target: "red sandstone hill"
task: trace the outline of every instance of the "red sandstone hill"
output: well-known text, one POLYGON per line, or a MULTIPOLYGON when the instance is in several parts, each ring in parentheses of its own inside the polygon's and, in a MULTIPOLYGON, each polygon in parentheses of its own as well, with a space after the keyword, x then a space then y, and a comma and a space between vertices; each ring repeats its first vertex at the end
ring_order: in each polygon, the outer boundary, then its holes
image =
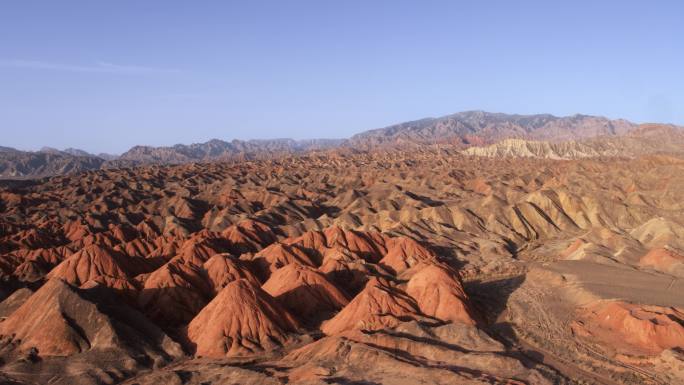
POLYGON ((108 301, 94 293, 82 292, 57 278, 51 279, 0 323, 0 334, 3 339, 11 341, 12 347, 26 353, 34 348, 35 354, 42 357, 53 356, 66 356, 93 351, 115 351, 119 354, 134 355, 140 352, 161 359, 176 358, 182 355, 180 347, 156 327, 136 312, 119 304, 107 305, 108 301), (106 314, 100 307, 107 307, 110 311, 106 314))
POLYGON ((215 295, 228 284, 233 281, 240 279, 244 279, 256 285, 260 285, 259 281, 244 262, 228 254, 216 254, 204 263, 202 267, 215 295))
POLYGON ((329 335, 352 329, 371 330, 394 327, 406 319, 421 319, 420 310, 415 300, 402 291, 385 280, 373 278, 368 282, 366 286, 342 311, 322 325, 321 330, 329 335))
POLYGON ((201 267, 186 262, 181 258, 175 258, 146 277, 138 298, 138 303, 141 309, 152 319, 167 327, 178 327, 186 324, 209 302, 213 289, 203 273, 201 267))
POLYGON ((264 284, 262 288, 293 314, 297 315, 304 322, 315 322, 329 317, 329 315, 345 307, 349 301, 348 296, 328 280, 325 275, 309 267, 293 263, 276 270, 264 284))
POLYGON ((409 279, 406 289, 406 293, 414 298, 422 313, 444 321, 450 321, 474 324, 476 317, 461 283, 457 272, 445 266, 435 265, 428 265, 424 267, 420 266, 418 271, 409 279))
POLYGON ((246 280, 242 279, 230 283, 224 288, 219 293, 188 325, 188 338, 194 346, 196 355, 200 356, 221 357, 241 356, 279 348, 291 338, 291 334, 297 331, 299 327, 298 321, 284 309, 268 294, 258 287, 246 280))
POLYGON ((96 282, 115 289, 126 290, 135 290, 136 286, 132 277, 152 269, 145 261, 139 258, 132 258, 108 248, 95 245, 90 245, 73 254, 58 265, 48 274, 47 278, 59 278, 72 285, 79 286, 92 282, 96 282))

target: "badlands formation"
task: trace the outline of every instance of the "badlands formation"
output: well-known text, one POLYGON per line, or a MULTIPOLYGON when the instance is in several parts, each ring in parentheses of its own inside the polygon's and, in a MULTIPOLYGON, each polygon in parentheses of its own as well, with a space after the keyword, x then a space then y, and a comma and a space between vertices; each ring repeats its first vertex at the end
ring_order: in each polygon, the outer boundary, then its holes
POLYGON ((671 155, 637 155, 618 158, 594 157, 566 160, 509 153, 537 148, 556 151, 569 147, 527 145, 509 141, 503 154, 489 149, 476 156, 463 155, 461 146, 420 146, 364 152, 335 149, 257 160, 101 169, 43 179, 6 182, 0 190, 0 383, 19 384, 669 384, 684 383, 684 248, 684 159, 671 155))

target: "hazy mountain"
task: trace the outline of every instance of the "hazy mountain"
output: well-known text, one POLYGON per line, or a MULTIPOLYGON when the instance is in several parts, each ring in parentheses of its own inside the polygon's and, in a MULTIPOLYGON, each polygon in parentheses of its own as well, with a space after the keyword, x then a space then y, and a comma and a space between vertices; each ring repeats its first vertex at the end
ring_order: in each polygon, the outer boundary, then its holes
POLYGON ((466 111, 438 118, 428 118, 364 132, 353 136, 351 140, 356 143, 370 145, 383 145, 387 144, 448 142, 466 144, 481 144, 490 143, 507 138, 517 138, 558 141, 586 138, 603 135, 622 135, 637 126, 625 120, 612 120, 602 117, 582 115, 575 115, 567 117, 557 117, 549 114, 533 115, 516 115, 478 111, 466 111))
POLYGON ((17 152, 20 151, 16 149, 11 147, 0 146, 0 152, 17 152))
POLYGON ((39 177, 98 169, 102 166, 105 160, 97 157, 89 156, 74 156, 69 154, 58 152, 50 152, 2 151, 0 154, 0 177, 9 178, 39 177))
POLYGON ((108 161, 115 160, 119 158, 119 155, 106 153, 98 153, 96 156, 103 159, 108 161))
POLYGON ((96 157, 101 158, 105 160, 112 160, 118 158, 118 155, 109 154, 105 153, 95 154, 76 148, 68 148, 61 150, 52 147, 44 146, 37 152, 56 154, 69 155, 83 157, 96 157))
POLYGON ((70 154, 56 148, 47 146, 42 146, 37 152, 49 154, 63 154, 76 155, 74 154, 70 154))
POLYGON ((80 149, 72 148, 66 148, 63 152, 71 155, 78 156, 97 156, 80 149))
POLYGON ((132 167, 141 164, 170 164, 268 158, 311 151, 341 148, 359 150, 367 150, 378 147, 417 146, 434 143, 447 143, 461 149, 471 146, 496 145, 485 149, 473 149, 466 153, 490 156, 530 156, 561 159, 594 156, 635 156, 641 154, 664 152, 680 152, 684 145, 681 130, 673 125, 638 125, 625 120, 583 115, 560 117, 547 114, 535 115, 516 115, 478 111, 467 111, 439 118, 430 118, 398 124, 357 134, 348 139, 323 139, 301 140, 285 139, 224 141, 215 139, 202 143, 155 147, 151 146, 134 146, 120 156, 105 154, 94 155, 79 149, 69 148, 62 150, 46 147, 37 152, 25 152, 6 147, 0 148, 0 177, 8 178, 44 176, 102 168, 132 167), (517 141, 497 142, 510 138, 523 139, 529 142, 517 141))
POLYGON ((199 161, 223 160, 241 157, 251 158, 261 155, 283 154, 336 147, 342 144, 345 140, 328 139, 298 140, 288 139, 256 140, 241 141, 235 140, 227 142, 216 138, 207 142, 187 145, 182 144, 166 147, 136 146, 121 155, 118 159, 148 163, 181 163, 199 161))
POLYGON ((207 142, 188 145, 179 144, 168 147, 136 146, 120 156, 108 154, 95 155, 79 149, 70 148, 62 150, 46 146, 35 152, 21 151, 7 147, 0 148, 0 177, 13 178, 39 177, 104 168, 131 167, 141 164, 169 164, 195 162, 204 162, 224 160, 266 158, 307 151, 332 148, 343 144, 345 140, 329 139, 296 140, 288 139, 258 140, 241 141, 236 139, 230 142, 214 139, 207 142))

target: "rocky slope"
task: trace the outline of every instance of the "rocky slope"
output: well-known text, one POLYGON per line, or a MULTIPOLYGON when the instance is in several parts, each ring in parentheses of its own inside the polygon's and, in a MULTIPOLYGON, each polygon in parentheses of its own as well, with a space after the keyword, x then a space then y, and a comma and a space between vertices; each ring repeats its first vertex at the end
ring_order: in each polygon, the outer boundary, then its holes
POLYGON ((521 139, 507 139, 502 141, 488 146, 480 147, 471 147, 463 151, 463 154, 488 157, 528 157, 550 159, 575 159, 591 157, 608 156, 616 156, 620 154, 613 152, 600 152, 589 146, 575 141, 554 143, 541 141, 532 141, 521 139))
POLYGON ((628 157, 632 158, 649 154, 681 154, 684 149, 684 130, 679 127, 669 125, 645 124, 639 126, 623 135, 615 136, 603 136, 576 141, 563 141, 559 142, 537 141, 518 139, 508 139, 486 146, 473 146, 462 151, 463 154, 490 157, 530 157, 548 159, 575 159, 593 157, 628 157))

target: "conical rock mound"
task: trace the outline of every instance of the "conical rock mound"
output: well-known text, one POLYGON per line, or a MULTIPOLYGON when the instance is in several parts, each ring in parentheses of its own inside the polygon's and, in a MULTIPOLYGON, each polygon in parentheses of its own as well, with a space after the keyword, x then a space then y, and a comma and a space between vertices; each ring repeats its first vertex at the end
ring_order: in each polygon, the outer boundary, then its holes
POLYGON ((476 324, 474 314, 469 305, 467 296, 456 273, 445 267, 437 265, 429 265, 420 270, 412 276, 407 285, 406 293, 415 299, 422 313, 439 319, 445 321, 451 321, 469 324, 476 324))
POLYGON ((376 330, 394 327, 404 320, 421 318, 420 311, 415 301, 405 293, 382 279, 372 278, 361 292, 343 309, 334 317, 323 324, 320 330, 329 335, 336 334, 346 330, 360 329, 365 330, 376 330))
POLYGON ((36 348, 39 356, 68 356, 90 350, 111 350, 128 352, 128 346, 136 346, 134 354, 141 352, 168 358, 182 356, 181 348, 137 312, 118 303, 112 302, 112 299, 98 296, 96 305, 86 294, 97 295, 97 288, 88 293, 73 287, 59 279, 50 279, 7 318, 0 325, 0 335, 15 342, 20 350, 25 351, 36 348), (109 309, 106 315, 101 308, 109 309))
POLYGON ((323 317, 341 309, 348 304, 349 300, 345 294, 328 280, 323 274, 311 268, 297 264, 290 264, 275 271, 267 282, 261 288, 279 301, 283 306, 302 319, 310 319, 314 322, 318 321, 323 317))
POLYGON ((237 253, 254 252, 258 250, 264 245, 270 244, 276 241, 275 235, 268 226, 260 222, 252 220, 246 220, 229 227, 220 234, 231 242, 231 252, 237 253))
POLYGON ((290 338, 289 333, 297 331, 299 323, 289 312, 281 307, 272 297, 257 286, 244 279, 229 283, 188 325, 188 340, 195 345, 195 352, 196 356, 225 357, 247 356, 255 353, 277 349, 286 343, 290 338))
POLYGON ((253 259, 256 268, 261 278, 267 280, 274 271, 284 266, 294 263, 314 267, 316 266, 315 262, 297 245, 290 245, 282 243, 275 243, 260 251, 253 259))
POLYGON ((379 263, 386 267, 391 268, 394 273, 398 274, 421 262, 427 262, 435 259, 434 255, 413 239, 403 237, 391 238, 387 243, 387 253, 379 263))
POLYGON ((210 285, 207 281, 201 268, 190 263, 186 263, 183 259, 177 257, 150 274, 144 282, 144 286, 138 297, 138 305, 149 317, 165 327, 175 327, 187 324, 207 303, 212 293, 210 285))
POLYGON ((256 277, 244 264, 244 262, 227 254, 216 254, 203 264, 203 268, 215 294, 217 293, 229 283, 239 279, 246 279, 256 285, 260 285, 259 281, 256 277))
POLYGON ((110 248, 97 245, 89 245, 80 250, 69 257, 58 265, 48 274, 48 278, 59 278, 74 286, 80 286, 89 281, 93 280, 108 287, 120 289, 133 289, 135 286, 131 279, 136 273, 144 271, 144 266, 131 258, 110 248))

